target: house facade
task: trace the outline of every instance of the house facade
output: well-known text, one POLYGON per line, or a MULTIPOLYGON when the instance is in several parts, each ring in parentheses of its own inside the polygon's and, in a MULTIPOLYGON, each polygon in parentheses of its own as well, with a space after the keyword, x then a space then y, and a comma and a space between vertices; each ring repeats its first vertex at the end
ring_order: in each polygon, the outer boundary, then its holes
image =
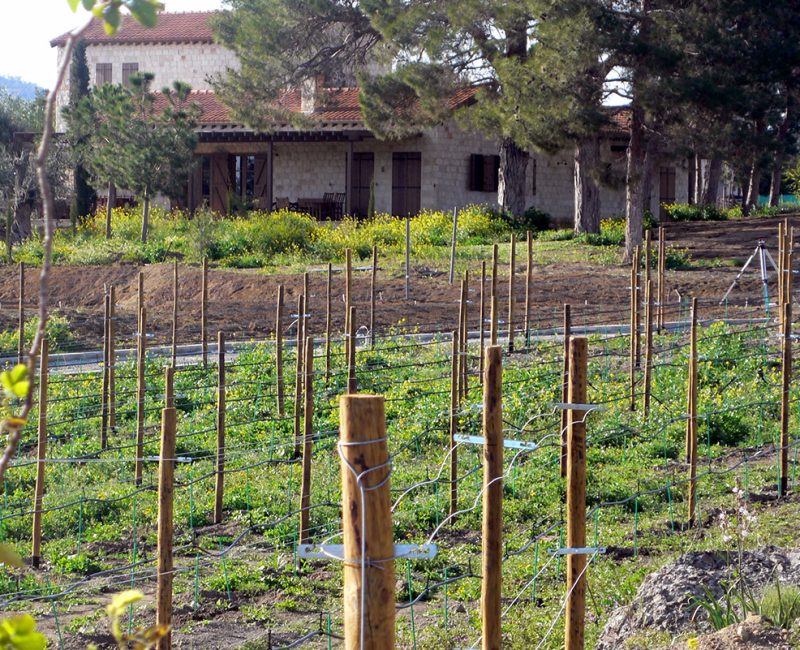
MULTIPOLYGON (((358 88, 318 88, 312 85, 287 92, 280 102, 286 109, 306 115, 308 126, 300 130, 291 124, 275 124, 269 133, 259 133, 231 119, 229 112, 211 90, 211 78, 239 65, 235 54, 215 43, 209 21, 214 12, 162 13, 156 27, 148 30, 126 16, 115 35, 107 36, 98 21, 84 35, 91 83, 126 83, 129 76, 138 71, 154 73, 154 88, 171 85, 177 79, 193 86, 192 99, 200 105, 198 160, 182 204, 191 211, 205 204, 221 214, 240 204, 264 209, 295 205, 318 216, 365 215, 372 193, 376 211, 399 215, 414 214, 421 209, 449 210, 472 203, 497 204, 498 143, 465 129, 452 120, 403 140, 386 141, 375 138, 365 126, 358 102, 358 88)), ((531 154, 526 183, 526 203, 551 214, 556 221, 570 223, 573 217, 573 152, 565 151, 555 155, 531 154)), ((688 165, 666 157, 657 165, 651 193, 651 210, 657 215, 660 203, 685 202, 688 196, 688 165)), ((625 110, 614 111, 612 126, 602 133, 603 158, 622 169, 628 140, 625 110)), ((601 187, 602 216, 624 213, 624 188, 601 187)), ((453 109, 470 105, 474 92, 466 89, 451 99, 453 109)), ((67 35, 50 41, 61 57, 67 35)), ((63 88, 58 105, 65 106, 70 88, 63 88)))

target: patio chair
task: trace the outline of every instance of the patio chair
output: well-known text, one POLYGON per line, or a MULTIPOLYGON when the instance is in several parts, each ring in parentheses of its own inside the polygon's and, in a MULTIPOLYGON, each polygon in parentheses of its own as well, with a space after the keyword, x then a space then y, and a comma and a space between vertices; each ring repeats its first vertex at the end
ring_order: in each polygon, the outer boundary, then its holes
POLYGON ((273 203, 273 210, 277 210, 290 209, 291 205, 290 202, 289 197, 277 197, 273 203))
POLYGON ((323 218, 335 218, 335 213, 334 196, 335 196, 333 192, 327 192, 323 194, 322 201, 323 201, 322 208, 322 213, 323 218))
POLYGON ((333 200, 333 219, 342 219, 344 215, 344 206, 346 198, 346 193, 335 193, 333 200))

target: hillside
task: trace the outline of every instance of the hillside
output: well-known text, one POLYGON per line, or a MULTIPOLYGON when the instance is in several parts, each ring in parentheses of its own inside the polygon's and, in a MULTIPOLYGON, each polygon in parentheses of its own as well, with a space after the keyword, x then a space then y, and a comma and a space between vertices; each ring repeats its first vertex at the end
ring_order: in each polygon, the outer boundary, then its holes
POLYGON ((26 81, 18 77, 0 76, 0 88, 6 90, 9 94, 17 96, 27 100, 31 100, 35 98, 38 92, 43 92, 44 90, 34 83, 26 81))

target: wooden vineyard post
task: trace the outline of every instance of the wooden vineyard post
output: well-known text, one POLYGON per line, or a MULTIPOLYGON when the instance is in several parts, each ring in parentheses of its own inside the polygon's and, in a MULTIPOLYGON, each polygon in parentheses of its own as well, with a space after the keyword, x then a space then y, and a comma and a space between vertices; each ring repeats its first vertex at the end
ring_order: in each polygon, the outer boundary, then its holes
POLYGON ((325 333, 325 382, 327 386, 330 379, 331 369, 331 322, 332 278, 332 264, 328 262, 327 273, 326 300, 325 333))
POLYGON ((167 367, 165 371, 165 406, 162 411, 161 442, 159 461, 157 545, 156 621, 156 625, 166 628, 164 636, 159 639, 156 646, 157 650, 170 650, 171 646, 172 605, 173 563, 173 513, 174 477, 176 446, 176 410, 174 404, 173 383, 174 367, 167 367))
MULTIPOLYGON (((570 345, 569 395, 567 454, 567 535, 566 544, 568 549, 581 549, 586 547, 586 411, 574 407, 587 403, 587 355, 588 345, 586 337, 572 337, 570 345)), ((586 555, 582 553, 568 553, 567 558, 567 597, 565 611, 565 650, 584 650, 584 639, 586 585, 586 555)))
POLYGON ((657 323, 658 331, 661 332, 664 327, 664 309, 666 297, 666 249, 665 230, 663 226, 659 226, 659 259, 658 266, 659 276, 658 280, 657 301, 658 305, 657 316, 657 323))
POLYGON ((208 284, 208 258, 204 257, 202 263, 201 290, 201 337, 202 359, 203 366, 207 368, 208 358, 208 334, 207 330, 208 284))
POLYGON ((460 357, 462 364, 462 394, 465 399, 467 397, 469 388, 469 364, 468 347, 469 325, 469 271, 465 269, 464 276, 464 304, 462 334, 462 348, 460 357))
POLYGON ((352 256, 351 249, 345 249, 345 304, 344 327, 344 335, 346 338, 349 331, 349 320, 352 297, 351 291, 352 285, 352 256))
POLYGON ((653 357, 653 280, 647 280, 645 290, 645 362, 644 375, 643 398, 643 415, 646 420, 649 415, 652 381, 653 357))
POLYGON ((217 399, 216 428, 217 438, 215 472, 215 497, 214 524, 222 523, 223 515, 225 456, 226 423, 225 419, 226 411, 226 380, 225 357, 225 334, 221 330, 218 334, 218 376, 217 399))
POLYGON ((143 462, 144 432, 146 385, 145 371, 146 367, 146 333, 147 319, 146 308, 142 307, 139 316, 139 330, 137 354, 137 400, 136 423, 136 449, 135 472, 135 483, 137 487, 142 485, 143 462))
POLYGON ((32 534, 32 566, 37 569, 40 565, 41 551, 41 539, 46 455, 47 447, 47 407, 48 385, 48 347, 47 340, 42 340, 40 355, 39 397, 38 434, 36 476, 35 480, 34 503, 32 534))
POLYGON ((297 324, 295 345, 296 349, 295 378, 293 429, 294 439, 294 456, 299 458, 301 451, 301 423, 302 401, 303 375, 303 364, 304 358, 303 353, 304 333, 303 329, 305 306, 305 295, 299 294, 297 301, 297 324))
POLYGON ((509 267, 508 304, 508 349, 509 353, 514 352, 514 307, 515 289, 514 285, 516 260, 516 242, 515 235, 513 232, 511 235, 509 267))
POLYGON ((144 300, 144 273, 140 270, 137 275, 137 314, 141 314, 141 310, 145 307, 144 300))
POLYGON ((342 520, 344 551, 344 632, 346 648, 365 650, 387 650, 395 647, 395 568, 390 505, 390 467, 386 438, 384 398, 379 396, 343 395, 340 399, 340 437, 342 485, 342 520))
POLYGON ((406 216, 405 243, 405 301, 409 300, 410 294, 410 248, 411 244, 410 229, 410 216, 406 216))
POLYGON ((641 261, 641 251, 638 245, 635 249, 636 278, 635 333, 635 364, 638 370, 641 366, 641 304, 642 298, 641 261))
POLYGON ((304 357, 304 429, 302 455, 301 502, 299 541, 302 545, 309 542, 309 532, 311 495, 311 470, 313 434, 313 415, 314 411, 313 396, 313 375, 314 341, 313 337, 307 337, 305 342, 304 357))
POLYGON ((651 267, 652 245, 652 232, 649 227, 645 232, 644 279, 644 287, 651 278, 651 267))
POLYGON ((494 243, 492 255, 492 270, 491 293, 490 345, 497 345, 498 331, 499 306, 498 297, 498 245, 494 243))
POLYGON ((783 322, 783 305, 785 302, 784 290, 785 282, 785 231, 783 222, 779 222, 778 227, 778 315, 779 324, 782 328, 783 322))
POLYGON ((349 313, 349 332, 347 337, 349 342, 348 351, 348 393, 353 394, 357 392, 356 361, 356 349, 357 345, 356 336, 356 327, 355 323, 356 313, 355 307, 351 307, 349 313))
POLYGON ((370 348, 374 350, 376 337, 375 336, 375 318, 376 296, 377 265, 378 259, 378 251, 377 246, 373 246, 372 255, 372 262, 370 282, 370 311, 369 320, 370 342, 370 348))
POLYGON ((450 260, 448 281, 451 286, 453 285, 455 276, 455 269, 456 247, 457 239, 458 217, 457 209, 454 206, 453 211, 453 226, 451 240, 450 260))
MULTIPOLYGON (((570 304, 565 304, 563 315, 563 354, 562 377, 562 388, 561 395, 563 404, 568 402, 569 380, 570 347, 571 331, 571 308, 570 304)), ((560 475, 563 477, 567 476, 567 443, 568 411, 562 408, 561 417, 561 443, 560 466, 560 475)))
POLYGON ((115 287, 112 283, 109 288, 109 313, 108 336, 109 341, 108 350, 108 384, 109 388, 108 392, 109 408, 108 406, 109 428, 112 434, 116 432, 116 345, 115 341, 116 333, 116 292, 115 287))
POLYGON ((108 427, 109 421, 109 371, 110 367, 109 352, 110 296, 107 291, 104 295, 103 341, 102 366, 101 398, 100 446, 103 451, 107 446, 108 427))
POLYGON ((458 495, 457 472, 458 467, 456 443, 455 439, 458 429, 458 418, 460 389, 459 385, 460 381, 459 364, 458 359, 460 334, 456 329, 452 334, 452 344, 450 406, 449 432, 450 471, 449 475, 450 491, 449 516, 453 516, 457 511, 458 495))
POLYGON ((530 335, 531 300, 532 278, 533 252, 533 237, 531 231, 527 231, 527 243, 525 295, 524 333, 527 347, 530 335))
POLYGON ((638 341, 638 267, 639 255, 637 246, 631 264, 631 269, 630 284, 631 288, 630 309, 630 348, 629 373, 630 411, 636 411, 636 369, 638 361, 637 355, 638 341))
POLYGON ((791 322, 792 316, 792 303, 788 301, 782 306, 783 319, 782 354, 782 383, 780 425, 780 496, 785 496, 788 492, 788 478, 790 447, 789 449, 790 399, 792 364, 792 347, 791 338, 792 326, 791 322))
POLYGON ((459 384, 459 397, 464 398, 466 394, 466 384, 465 386, 466 368, 465 343, 466 339, 466 316, 468 289, 467 284, 468 281, 466 276, 462 279, 459 304, 458 351, 457 356, 458 362, 459 384))
POLYGON ((697 319, 697 299, 693 297, 691 307, 691 324, 689 361, 687 425, 687 460, 689 464, 689 513, 688 522, 690 527, 695 524, 697 457, 697 319))
POLYGON ((173 273, 173 303, 172 326, 172 364, 173 368, 176 367, 177 359, 177 341, 178 319, 179 297, 179 275, 178 262, 176 258, 174 262, 173 273))
POLYGON ((24 316, 25 276, 25 267, 24 262, 19 262, 19 277, 18 300, 18 353, 17 362, 21 364, 24 360, 25 352, 24 334, 25 328, 24 316))
POLYGON ((479 374, 481 385, 483 382, 484 356, 485 342, 485 319, 486 315, 485 308, 485 291, 486 269, 486 263, 484 259, 481 263, 480 300, 479 311, 479 374))
POLYGON ((278 289, 276 312, 275 337, 276 360, 276 382, 277 404, 278 415, 281 419, 284 415, 284 389, 283 348, 283 324, 284 286, 279 284, 278 289))
POLYGON ((482 650, 500 650, 502 642, 501 625, 502 565, 503 549, 502 544, 503 452, 504 448, 502 410, 502 349, 498 346, 492 346, 486 349, 485 371, 486 375, 483 386, 484 473, 482 503, 482 572, 481 595, 482 650))

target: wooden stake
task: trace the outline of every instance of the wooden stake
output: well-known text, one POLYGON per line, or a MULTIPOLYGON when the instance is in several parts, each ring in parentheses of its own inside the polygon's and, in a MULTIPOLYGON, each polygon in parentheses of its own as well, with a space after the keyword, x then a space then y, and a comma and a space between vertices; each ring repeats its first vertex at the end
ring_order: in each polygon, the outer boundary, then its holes
POLYGON ((481 265, 480 296, 479 317, 479 375, 481 383, 483 383, 484 365, 485 333, 485 290, 486 268, 486 262, 482 260, 481 265))
POLYGON ((630 411, 636 411, 636 355, 638 322, 637 318, 638 300, 638 254, 636 251, 631 262, 630 283, 631 290, 630 305, 630 344, 629 377, 630 405, 630 411))
POLYGON ((302 293, 297 300, 297 324, 295 345, 296 349, 295 378, 294 405, 294 457, 300 457, 302 441, 301 434, 302 394, 303 380, 303 367, 304 355, 303 351, 304 335, 304 330, 303 326, 305 309, 305 297, 302 293))
POLYGON ((783 306, 783 322, 784 320, 782 343, 782 383, 780 425, 780 496, 785 496, 788 492, 789 483, 788 478, 790 448, 789 427, 791 414, 790 407, 790 399, 792 364, 792 345, 791 341, 792 323, 792 303, 788 300, 783 306))
POLYGON ((641 251, 638 245, 635 249, 636 281, 635 325, 635 364, 637 369, 641 368, 641 314, 642 286, 640 269, 641 261, 641 251))
POLYGON ((532 245, 533 243, 533 236, 531 231, 527 231, 527 247, 526 270, 525 295, 525 305, 524 332, 527 347, 530 335, 531 301, 532 281, 533 255, 532 245))
POLYGON ((18 355, 17 362, 20 364, 24 362, 25 352, 25 347, 24 336, 25 328, 24 303, 25 289, 24 285, 25 279, 25 267, 24 262, 19 262, 18 314, 18 355))
POLYGON ((356 313, 355 307, 351 307, 349 313, 349 328, 348 339, 349 343, 348 350, 348 393, 351 394, 357 393, 356 360, 356 350, 357 346, 356 335, 356 327, 355 323, 356 313))
POLYGON ((689 466, 689 526, 695 526, 697 457, 697 317, 697 299, 692 297, 691 314, 691 325, 689 363, 687 425, 687 454, 689 466))
POLYGON ((307 337, 305 341, 305 351, 304 367, 305 371, 304 404, 304 430, 302 456, 301 503, 299 540, 301 544, 308 543, 309 536, 311 494, 311 472, 313 433, 313 415, 314 411, 313 396, 313 375, 314 341, 313 337, 307 337))
MULTIPOLYGON (((570 350, 571 328, 571 308, 570 304, 565 304, 563 314, 563 352, 562 375, 562 389, 561 394, 563 403, 569 402, 568 397, 570 374, 570 350)), ((560 473, 562 477, 567 477, 567 450, 568 410, 562 408, 561 417, 561 444, 560 467, 560 473)))
POLYGON ((450 262, 449 271, 449 284, 452 286, 454 282, 457 234, 458 221, 457 218, 457 210, 454 206, 453 211, 453 226, 451 240, 450 262))
POLYGON ((372 263, 370 283, 370 311, 369 320, 370 342, 370 348, 374 350, 375 344, 375 318, 376 296, 377 263, 378 259, 378 251, 377 246, 373 246, 372 255, 372 263))
POLYGON ((116 292, 115 287, 112 283, 109 288, 109 323, 108 328, 109 338, 108 353, 108 397, 109 405, 108 409, 109 417, 109 429, 113 435, 116 433, 116 346, 115 342, 116 330, 116 314, 115 310, 116 300, 116 292))
POLYGON ((664 329, 665 324, 664 317, 665 317, 664 310, 666 298, 666 279, 665 275, 666 265, 666 249, 665 230, 663 226, 659 226, 659 233, 658 262, 658 287, 656 295, 657 307, 657 328, 660 333, 664 329))
POLYGON ((643 415, 646 420, 649 415, 652 380, 653 358, 653 280, 647 280, 645 290, 645 361, 644 376, 643 399, 643 415))
POLYGON ((173 276, 173 303, 172 326, 172 365, 175 369, 177 361, 177 342, 178 320, 179 294, 179 276, 178 261, 174 259, 173 276))
MULTIPOLYGON (((566 544, 568 548, 584 548, 586 544, 586 452, 585 411, 569 408, 568 424, 567 519, 567 535, 566 544)), ((587 558, 583 553, 567 554, 567 598, 565 610, 565 650, 584 650, 586 579, 585 573, 587 558)), ((572 405, 587 403, 587 339, 583 337, 572 337, 570 347, 569 394, 568 403, 572 405)))
POLYGON ((782 306, 785 302, 784 290, 785 278, 785 240, 784 223, 779 221, 778 228, 778 318, 779 326, 782 327, 783 323, 783 313, 782 306))
POLYGON ((457 357, 458 361, 459 387, 459 395, 461 399, 465 396, 465 367, 464 346, 466 326, 466 313, 468 289, 466 283, 467 281, 466 276, 461 282, 458 320, 459 318, 458 337, 458 350, 457 357))
POLYGON ((48 389, 48 347, 47 340, 42 340, 40 355, 39 400, 37 460, 34 497, 34 507, 32 533, 32 566, 37 569, 40 565, 41 551, 41 541, 46 454, 47 450, 47 411, 48 389))
POLYGON ((482 504, 483 508, 482 523, 482 571, 481 596, 482 650, 500 650, 502 643, 501 620, 502 570, 503 550, 502 546, 503 456, 504 451, 502 409, 502 350, 498 345, 487 348, 485 361, 486 375, 483 385, 484 472, 482 504))
POLYGON ((139 316, 139 327, 137 365, 137 401, 136 424, 136 450, 135 473, 135 486, 141 486, 142 482, 145 409, 146 387, 145 373, 146 367, 146 335, 147 319, 146 308, 142 307, 139 316))
POLYGON ((450 462, 450 473, 449 477, 450 489, 450 497, 449 513, 452 517, 458 509, 457 460, 457 451, 455 437, 458 430, 458 419, 460 387, 460 378, 458 356, 459 358, 459 344, 460 336, 458 330, 452 332, 451 361, 451 381, 449 430, 450 438, 449 442, 450 462))
POLYGON ((345 304, 344 327, 344 335, 346 336, 350 329, 349 324, 350 307, 352 306, 352 295, 351 291, 352 287, 352 254, 351 249, 345 249, 345 304))
POLYGON ((344 553, 344 625, 345 647, 360 650, 387 650, 395 647, 395 575, 389 483, 390 466, 386 438, 384 398, 379 396, 345 395, 340 398, 340 447, 342 458, 342 518, 344 553))
POLYGON ((162 412, 161 443, 159 461, 158 514, 157 531, 157 573, 156 596, 156 625, 166 628, 165 635, 159 639, 156 646, 157 650, 171 650, 172 603, 173 565, 173 518, 174 474, 176 450, 176 410, 174 405, 173 384, 174 367, 166 367, 165 372, 165 407, 162 412))
POLYGON ((222 524, 223 516, 224 482, 225 463, 226 413, 226 380, 225 357, 225 335, 224 331, 218 331, 218 379, 216 425, 217 441, 215 475, 215 495, 214 524, 222 524))
POLYGON ((498 322, 499 314, 498 291, 498 244, 493 244, 492 261, 491 301, 490 345, 496 345, 498 337, 498 322))
POLYGON ((645 233, 645 262, 644 283, 644 287, 651 279, 651 267, 652 245, 652 232, 650 228, 648 228, 645 233))
POLYGON ((202 358, 203 366, 207 368, 208 356, 208 334, 207 330, 208 286, 208 258, 204 257, 202 263, 201 292, 201 336, 202 358))
POLYGON ((279 284, 278 289, 276 312, 275 336, 276 370, 277 409, 279 418, 284 417, 284 393, 285 387, 284 383, 283 360, 283 322, 284 286, 279 284))
POLYGON ((104 296, 103 340, 103 350, 101 390, 101 411, 100 444, 101 450, 106 449, 108 432, 109 416, 108 408, 109 406, 109 343, 110 307, 110 295, 106 292, 104 296))
POLYGON ((406 233, 405 240, 406 238, 405 253, 405 300, 408 301, 410 296, 410 249, 411 245, 410 230, 410 217, 406 216, 406 233))
POLYGON ((515 234, 511 233, 509 272, 508 299, 509 301, 508 308, 508 349, 509 353, 514 352, 514 307, 515 289, 514 285, 516 260, 516 243, 515 234))
POLYGON ((144 306, 144 274, 142 270, 139 270, 137 276, 137 314, 141 314, 141 311, 144 306))
POLYGON ((332 264, 328 262, 327 273, 326 302, 326 315, 325 326, 326 330, 325 337, 325 382, 327 386, 330 379, 331 371, 331 320, 332 280, 332 264))

